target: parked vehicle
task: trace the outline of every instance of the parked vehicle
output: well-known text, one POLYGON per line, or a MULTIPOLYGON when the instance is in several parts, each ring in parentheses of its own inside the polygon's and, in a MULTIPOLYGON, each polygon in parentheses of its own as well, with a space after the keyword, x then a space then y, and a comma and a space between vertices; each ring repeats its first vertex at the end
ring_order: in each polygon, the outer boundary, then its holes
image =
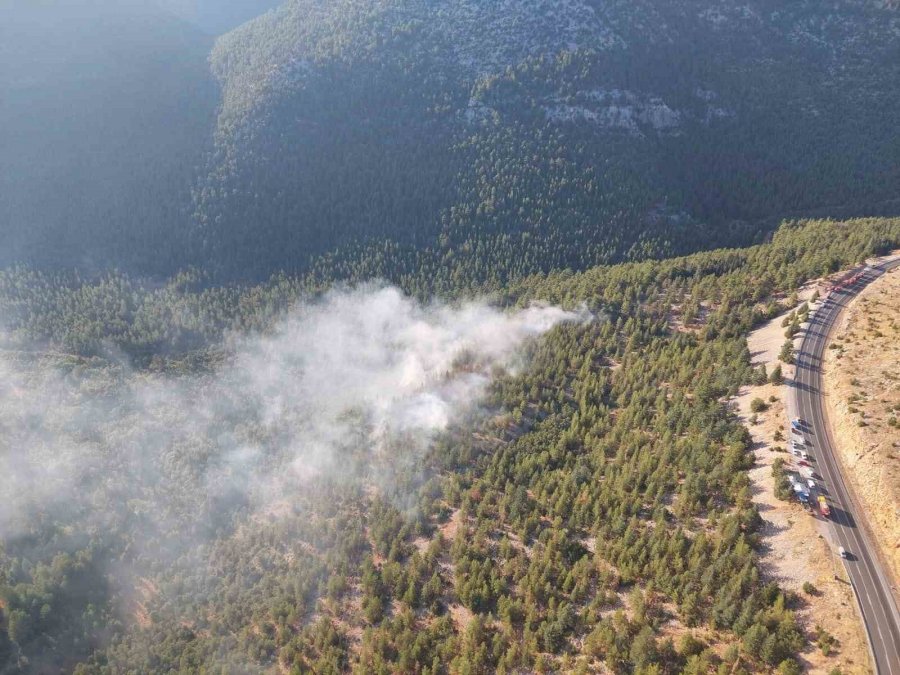
POLYGON ((818 502, 821 515, 826 518, 830 516, 830 508, 824 496, 820 495, 818 498, 818 502))
POLYGON ((814 480, 808 478, 807 483, 807 484, 810 490, 812 490, 816 488, 816 484, 814 480))

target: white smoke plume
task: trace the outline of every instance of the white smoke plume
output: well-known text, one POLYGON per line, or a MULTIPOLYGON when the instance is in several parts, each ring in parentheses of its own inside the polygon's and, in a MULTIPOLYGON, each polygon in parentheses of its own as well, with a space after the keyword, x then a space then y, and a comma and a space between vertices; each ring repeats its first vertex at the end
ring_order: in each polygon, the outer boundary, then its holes
POLYGON ((479 403, 495 369, 514 370, 520 366, 522 344, 561 323, 585 318, 553 307, 538 307, 504 313, 483 303, 421 306, 393 288, 366 287, 330 292, 319 301, 296 308, 267 335, 234 339, 232 358, 214 374, 173 377, 129 372, 126 367, 20 354, 0 355, 0 542, 27 532, 46 518, 60 518, 99 531, 125 519, 146 528, 145 540, 152 546, 172 532, 188 535, 217 528, 224 504, 257 510, 288 499, 309 481, 351 470, 388 448, 386 439, 399 437, 420 453, 432 437, 479 403))

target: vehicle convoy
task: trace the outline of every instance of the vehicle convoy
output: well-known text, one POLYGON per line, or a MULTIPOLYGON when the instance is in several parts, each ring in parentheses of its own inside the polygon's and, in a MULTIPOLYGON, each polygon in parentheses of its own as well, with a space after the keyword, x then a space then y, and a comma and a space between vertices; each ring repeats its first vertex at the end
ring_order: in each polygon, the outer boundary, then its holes
POLYGON ((826 518, 830 516, 830 507, 827 502, 826 498, 822 495, 818 495, 818 502, 821 515, 826 518))

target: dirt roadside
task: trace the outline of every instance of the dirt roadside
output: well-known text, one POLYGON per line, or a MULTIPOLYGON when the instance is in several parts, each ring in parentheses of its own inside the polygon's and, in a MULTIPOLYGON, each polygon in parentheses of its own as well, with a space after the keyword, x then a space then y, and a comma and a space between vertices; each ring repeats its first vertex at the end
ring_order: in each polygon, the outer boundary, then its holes
MULTIPOLYGON (((838 667, 844 673, 870 673, 869 654, 864 631, 857 610, 852 590, 842 570, 833 566, 833 555, 828 543, 826 523, 795 501, 778 500, 774 494, 775 480, 771 468, 777 457, 790 464, 792 456, 787 452, 785 403, 787 392, 785 385, 767 383, 761 386, 744 386, 735 401, 738 414, 752 435, 756 463, 750 474, 753 496, 764 522, 761 532, 762 555, 761 563, 764 574, 801 598, 797 616, 811 642, 801 655, 804 667, 810 673, 827 673, 838 667), (815 644, 818 626, 837 639, 837 645, 827 654, 815 644), (758 397, 768 405, 767 410, 753 414, 750 403, 758 397), (815 590, 811 593, 804 590, 804 584, 811 584, 815 590)), ((764 366, 770 375, 779 363, 785 379, 793 378, 793 366, 780 364, 778 354, 786 338, 782 322, 788 311, 750 333, 748 343, 754 367, 764 366)), ((812 295, 815 286, 808 286, 798 295, 801 302, 812 295)))

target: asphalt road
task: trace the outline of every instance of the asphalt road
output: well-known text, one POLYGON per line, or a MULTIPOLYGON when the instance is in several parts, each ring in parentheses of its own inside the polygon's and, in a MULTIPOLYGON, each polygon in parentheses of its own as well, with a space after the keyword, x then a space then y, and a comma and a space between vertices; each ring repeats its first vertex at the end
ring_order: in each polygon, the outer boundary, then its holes
MULTIPOLYGON (((818 492, 826 494, 831 508, 831 523, 834 545, 835 565, 844 564, 854 590, 864 622, 876 671, 880 675, 900 675, 900 615, 890 584, 866 532, 859 524, 853 513, 860 513, 840 472, 840 465, 836 458, 834 437, 825 417, 822 390, 822 359, 841 312, 866 285, 880 276, 887 270, 900 265, 899 258, 866 272, 851 288, 831 293, 814 313, 797 352, 797 374, 792 384, 794 395, 789 403, 790 414, 805 421, 805 434, 809 442, 812 464, 818 483, 818 492), (841 560, 836 553, 839 545, 849 553, 849 559, 841 560)), ((816 496, 811 494, 811 501, 815 502, 816 496)))

